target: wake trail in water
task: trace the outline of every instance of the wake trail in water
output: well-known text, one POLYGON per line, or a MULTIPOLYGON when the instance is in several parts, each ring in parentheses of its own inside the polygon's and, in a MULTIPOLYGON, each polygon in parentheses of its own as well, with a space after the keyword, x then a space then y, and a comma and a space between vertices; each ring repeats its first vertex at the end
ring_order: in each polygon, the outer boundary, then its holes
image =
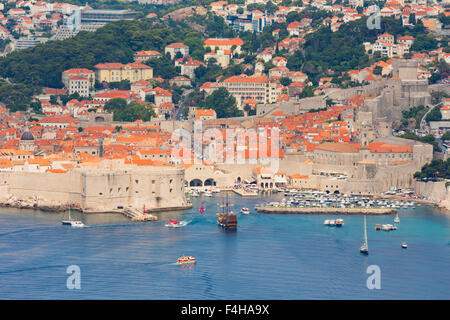
POLYGON ((48 266, 44 266, 25 268, 12 270, 4 271, 0 271, 0 274, 5 274, 18 273, 32 271, 49 269, 60 268, 65 268, 68 266, 66 265, 50 265, 48 266))
POLYGON ((54 228, 46 227, 41 227, 39 228, 26 228, 12 231, 3 233, 0 233, 0 237, 5 236, 11 235, 24 233, 29 232, 35 232, 45 230, 50 230, 54 228))

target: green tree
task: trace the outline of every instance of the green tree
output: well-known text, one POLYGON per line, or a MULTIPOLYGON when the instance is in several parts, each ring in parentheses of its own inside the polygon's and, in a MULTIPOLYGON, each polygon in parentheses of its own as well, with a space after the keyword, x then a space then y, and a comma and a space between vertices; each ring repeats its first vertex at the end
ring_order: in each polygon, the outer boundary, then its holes
POLYGON ((442 115, 439 107, 435 107, 433 110, 428 113, 425 119, 427 122, 434 121, 440 121, 442 119, 442 115))
POLYGON ((280 79, 280 83, 284 86, 289 86, 292 82, 293 81, 289 78, 287 77, 283 77, 280 79))
POLYGON ((113 117, 114 121, 118 121, 133 122, 137 120, 150 121, 151 117, 155 115, 154 111, 150 105, 144 105, 133 101, 127 104, 126 100, 120 98, 116 98, 108 101, 105 105, 104 109, 109 112, 113 112, 114 116, 113 117))
POLYGON ((229 93, 227 89, 222 87, 212 92, 212 94, 207 97, 205 101, 205 108, 211 108, 215 110, 218 118, 223 118, 236 117, 243 116, 243 112, 237 108, 236 103, 236 99, 229 93))

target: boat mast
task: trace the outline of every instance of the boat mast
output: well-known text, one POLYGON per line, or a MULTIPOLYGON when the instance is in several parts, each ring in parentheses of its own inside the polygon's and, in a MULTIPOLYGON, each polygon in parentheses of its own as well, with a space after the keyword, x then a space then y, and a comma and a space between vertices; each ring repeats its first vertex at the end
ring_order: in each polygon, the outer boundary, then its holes
POLYGON ((367 233, 366 224, 366 216, 364 216, 364 243, 367 249, 368 249, 367 233))

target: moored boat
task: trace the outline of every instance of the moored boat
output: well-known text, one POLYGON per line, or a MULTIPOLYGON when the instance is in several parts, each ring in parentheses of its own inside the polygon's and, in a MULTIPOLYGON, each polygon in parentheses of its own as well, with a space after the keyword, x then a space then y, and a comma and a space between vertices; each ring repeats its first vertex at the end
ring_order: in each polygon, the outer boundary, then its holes
POLYGON ((335 225, 338 227, 340 227, 344 224, 344 220, 342 219, 336 219, 335 221, 335 225))
POLYGON ((247 216, 250 212, 251 211, 247 208, 243 208, 239 211, 243 214, 247 214, 247 216))

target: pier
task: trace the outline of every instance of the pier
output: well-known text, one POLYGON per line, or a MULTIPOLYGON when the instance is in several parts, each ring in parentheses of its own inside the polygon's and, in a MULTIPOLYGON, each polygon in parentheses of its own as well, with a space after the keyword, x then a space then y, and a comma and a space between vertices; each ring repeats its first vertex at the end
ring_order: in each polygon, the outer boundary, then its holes
POLYGON ((122 211, 123 215, 124 215, 132 220, 130 221, 154 221, 158 220, 158 217, 154 215, 146 213, 147 214, 144 214, 138 210, 130 207, 128 207, 122 211))
POLYGON ((395 214, 398 210, 391 208, 364 208, 360 207, 354 208, 330 207, 274 207, 266 206, 264 207, 260 207, 257 209, 258 213, 271 213, 294 214, 333 214, 364 215, 384 215, 395 214))

